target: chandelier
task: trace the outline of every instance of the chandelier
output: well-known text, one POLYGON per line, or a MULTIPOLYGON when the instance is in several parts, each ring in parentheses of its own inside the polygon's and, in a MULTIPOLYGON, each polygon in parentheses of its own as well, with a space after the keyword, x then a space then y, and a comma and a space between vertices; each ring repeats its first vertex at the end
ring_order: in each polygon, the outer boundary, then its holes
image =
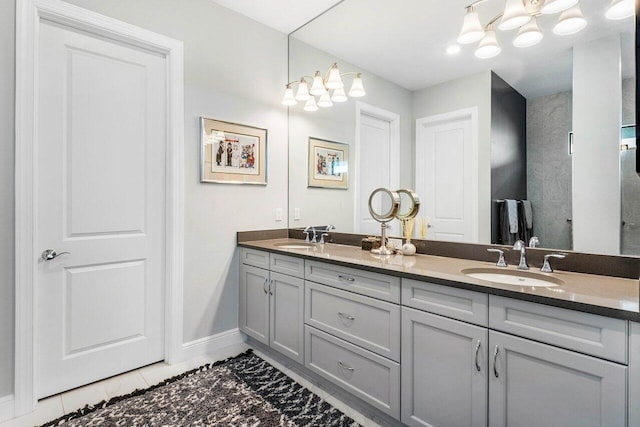
MULTIPOLYGON (((513 40, 513 45, 520 48, 530 47, 539 43, 544 36, 537 23, 537 18, 545 15, 560 14, 557 22, 553 28, 554 34, 561 36, 576 34, 587 26, 587 21, 583 14, 578 0, 506 0, 504 12, 496 16, 485 27, 481 23, 475 7, 489 0, 478 0, 466 7, 466 13, 457 42, 463 44, 479 43, 474 53, 477 58, 486 59, 497 56, 502 50, 498 42, 494 26, 503 31, 518 29, 517 34, 513 40)), ((606 18, 616 20, 623 19, 633 16, 635 12, 634 0, 613 0, 606 13, 606 18)), ((458 49, 450 49, 450 53, 457 53, 458 49)))
POLYGON ((333 106, 333 103, 347 102, 348 98, 344 88, 343 76, 354 75, 351 87, 347 95, 351 97, 361 97, 366 95, 362 80, 362 73, 358 72, 354 72, 340 73, 337 63, 333 63, 323 78, 320 71, 316 71, 314 76, 303 76, 298 80, 290 82, 285 85, 285 92, 281 104, 288 106, 296 105, 299 101, 304 102, 304 111, 317 111, 320 107, 325 108, 333 106), (297 83, 297 91, 294 96, 293 88, 297 83), (311 82, 311 88, 309 88, 309 82, 311 82))

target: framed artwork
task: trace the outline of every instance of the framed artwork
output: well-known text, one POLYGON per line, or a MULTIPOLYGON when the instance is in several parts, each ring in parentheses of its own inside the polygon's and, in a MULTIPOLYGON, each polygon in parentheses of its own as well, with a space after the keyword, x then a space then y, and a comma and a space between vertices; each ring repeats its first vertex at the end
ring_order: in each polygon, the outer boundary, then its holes
POLYGON ((312 187, 338 189, 348 189, 348 145, 310 137, 309 142, 308 177, 308 187, 312 187))
POLYGON ((267 138, 267 130, 259 128, 201 117, 200 121, 201 143, 200 178, 201 182, 217 183, 267 185, 267 164, 266 160, 267 138))

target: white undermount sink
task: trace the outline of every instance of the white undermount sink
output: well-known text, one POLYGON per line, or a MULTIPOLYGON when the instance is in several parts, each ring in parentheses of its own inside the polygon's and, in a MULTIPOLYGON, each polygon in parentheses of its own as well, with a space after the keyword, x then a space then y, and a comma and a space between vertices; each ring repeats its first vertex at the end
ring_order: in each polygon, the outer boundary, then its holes
POLYGON ((313 247, 312 243, 301 242, 299 243, 280 243, 273 245, 276 247, 283 249, 305 249, 313 247))
POLYGON ((495 283, 518 286, 537 287, 556 287, 565 283, 557 278, 534 272, 522 270, 508 270, 504 268, 470 268, 460 271, 466 276, 485 281, 495 283))

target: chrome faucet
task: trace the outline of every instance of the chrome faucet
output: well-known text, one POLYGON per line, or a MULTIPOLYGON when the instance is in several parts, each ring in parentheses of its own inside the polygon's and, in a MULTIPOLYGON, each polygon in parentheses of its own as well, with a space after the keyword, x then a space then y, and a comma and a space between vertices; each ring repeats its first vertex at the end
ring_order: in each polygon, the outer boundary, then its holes
POLYGON ((325 240, 324 238, 329 236, 329 231, 335 230, 336 227, 332 225, 328 225, 326 226, 325 226, 323 231, 321 234, 320 239, 318 243, 321 244, 325 244, 325 240))
POLYGON ((517 240, 513 246, 513 250, 520 250, 520 259, 519 264, 517 268, 520 270, 529 270, 529 267, 527 263, 526 256, 526 246, 523 240, 517 240))
POLYGON ((303 232, 306 236, 305 241, 307 243, 316 243, 316 232, 315 228, 311 226, 307 226, 304 230, 303 232), (311 240, 309 234, 313 233, 313 237, 311 240))

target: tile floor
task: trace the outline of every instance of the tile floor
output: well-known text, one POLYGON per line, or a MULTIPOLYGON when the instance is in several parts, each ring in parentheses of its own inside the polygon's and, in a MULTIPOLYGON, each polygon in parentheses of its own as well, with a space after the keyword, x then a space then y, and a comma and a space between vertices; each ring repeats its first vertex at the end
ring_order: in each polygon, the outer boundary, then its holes
MULTIPOLYGON (((92 404, 134 391, 135 389, 146 388, 161 381, 197 367, 233 356, 245 351, 248 347, 244 344, 240 344, 223 348, 213 353, 202 356, 174 365, 169 365, 162 362, 151 365, 44 399, 39 402, 36 410, 24 416, 0 423, 0 427, 18 427, 37 426, 83 407, 87 404, 92 404)), ((377 426, 377 424, 339 400, 330 392, 320 388, 309 379, 297 374, 257 350, 258 355, 302 385, 310 390, 364 426, 377 426)))

